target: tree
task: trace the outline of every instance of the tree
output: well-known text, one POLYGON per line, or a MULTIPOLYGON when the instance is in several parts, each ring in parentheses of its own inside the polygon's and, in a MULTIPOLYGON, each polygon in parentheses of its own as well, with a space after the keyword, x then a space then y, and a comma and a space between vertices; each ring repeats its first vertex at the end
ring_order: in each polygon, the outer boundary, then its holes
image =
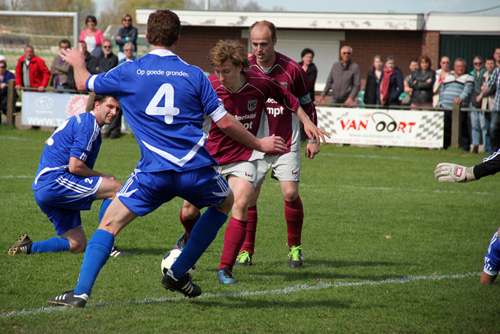
POLYGON ((160 0, 113 0, 112 4, 107 6, 107 8, 100 14, 99 20, 108 24, 121 24, 121 20, 124 15, 128 13, 134 17, 134 23, 135 21, 135 8, 164 8, 181 9, 185 8, 184 0, 172 0, 168 1, 160 0))

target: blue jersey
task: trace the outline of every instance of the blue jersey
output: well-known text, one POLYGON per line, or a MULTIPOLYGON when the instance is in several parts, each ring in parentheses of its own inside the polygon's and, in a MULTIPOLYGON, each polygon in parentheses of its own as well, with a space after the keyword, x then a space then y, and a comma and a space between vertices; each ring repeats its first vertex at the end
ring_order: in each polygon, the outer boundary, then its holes
POLYGON ((135 61, 126 62, 105 73, 91 76, 86 83, 87 89, 101 95, 113 95, 119 99, 124 115, 133 131, 141 151, 141 158, 137 168, 144 172, 155 172, 171 170, 178 171, 191 170, 217 164, 205 147, 206 136, 202 130, 204 114, 209 116, 216 122, 227 113, 204 73, 197 67, 187 64, 176 55, 165 49, 157 49, 135 61))
POLYGON ((63 174, 68 172, 70 157, 74 157, 80 159, 92 170, 99 152, 102 141, 100 128, 93 113, 91 112, 73 116, 67 120, 57 128, 48 140, 43 150, 36 176, 31 188, 37 190, 52 183, 53 180, 63 174))

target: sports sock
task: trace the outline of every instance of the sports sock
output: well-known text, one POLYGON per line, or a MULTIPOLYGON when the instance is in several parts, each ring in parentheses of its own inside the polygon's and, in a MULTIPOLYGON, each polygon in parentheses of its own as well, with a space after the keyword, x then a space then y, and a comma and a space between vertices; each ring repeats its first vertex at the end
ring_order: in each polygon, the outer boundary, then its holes
POLYGON ((227 219, 227 215, 213 208, 208 208, 203 214, 195 225, 191 233, 190 238, 183 250, 181 254, 171 268, 176 279, 184 277, 189 269, 195 264, 215 238, 219 230, 227 219))
POLYGON ((241 220, 231 217, 225 232, 223 252, 221 258, 221 262, 219 266, 219 270, 227 267, 232 270, 238 254, 242 246, 245 239, 247 221, 241 220))
POLYGON ((180 219, 181 222, 185 229, 187 237, 190 237, 190 235, 196 223, 199 219, 201 215, 199 211, 197 215, 195 218, 191 219, 187 219, 182 216, 182 210, 179 215, 180 219))
POLYGON ((104 199, 101 205, 99 213, 99 223, 101 222, 106 210, 111 203, 113 201, 110 199, 104 199))
POLYGON ((36 253, 40 253, 57 252, 69 251, 70 247, 70 244, 68 240, 58 237, 54 237, 49 239, 41 241, 35 242, 32 245, 30 252, 30 254, 36 253))
POLYGON ((285 217, 287 225, 288 239, 288 245, 289 247, 301 245, 301 238, 303 222, 304 215, 303 206, 299 195, 295 200, 289 202, 285 200, 285 217))
POLYGON ((98 229, 92 236, 86 248, 85 254, 77 284, 74 290, 74 295, 87 294, 89 297, 95 281, 101 269, 109 258, 115 237, 111 233, 104 230, 98 229))
POLYGON ((250 255, 254 255, 255 244, 255 240, 257 227, 258 215, 257 209, 257 205, 253 206, 254 207, 249 207, 247 213, 247 217, 246 234, 244 243, 240 251, 247 251, 250 255))

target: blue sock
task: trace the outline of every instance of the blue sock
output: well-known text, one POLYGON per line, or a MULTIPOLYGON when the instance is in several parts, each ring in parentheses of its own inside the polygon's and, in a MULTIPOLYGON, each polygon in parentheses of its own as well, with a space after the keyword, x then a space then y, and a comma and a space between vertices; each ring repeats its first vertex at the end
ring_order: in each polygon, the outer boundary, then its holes
POLYGON ((99 223, 101 222, 106 210, 112 201, 111 199, 104 199, 101 205, 99 213, 99 223))
POLYGON ((195 264, 215 238, 219 230, 227 219, 227 215, 213 208, 208 208, 195 225, 190 235, 190 238, 186 246, 177 260, 172 266, 172 270, 176 279, 184 277, 189 269, 195 264))
POLYGON ((110 233, 99 228, 92 236, 87 246, 77 285, 74 290, 74 295, 87 294, 89 297, 95 281, 102 267, 104 266, 110 255, 112 247, 114 243, 114 236, 110 233))
POLYGON ((68 240, 58 237, 54 237, 49 239, 33 243, 30 252, 31 254, 36 253, 61 252, 64 251, 69 251, 70 247, 70 244, 68 240))

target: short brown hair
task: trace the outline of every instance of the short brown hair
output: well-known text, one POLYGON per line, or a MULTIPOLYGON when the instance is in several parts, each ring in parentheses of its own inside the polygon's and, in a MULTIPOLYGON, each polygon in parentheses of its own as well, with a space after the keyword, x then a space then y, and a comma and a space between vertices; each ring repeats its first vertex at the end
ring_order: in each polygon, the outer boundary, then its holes
POLYGON ((219 40, 216 45, 216 46, 211 49, 208 56, 209 61, 212 66, 220 66, 229 61, 237 67, 242 65, 244 70, 249 67, 249 63, 247 54, 247 50, 239 41, 231 40, 219 40))
POLYGON ((160 46, 169 47, 177 41, 180 34, 181 24, 178 16, 173 12, 169 10, 158 10, 149 15, 147 26, 147 35, 148 43, 156 46, 160 46))
POLYGON ((257 21, 252 24, 250 28, 250 34, 254 27, 258 25, 261 26, 261 25, 267 27, 270 31, 271 33, 271 37, 273 42, 276 40, 277 36, 277 30, 275 26, 272 22, 265 20, 261 20, 263 21, 257 21))
POLYGON ((430 57, 428 57, 427 55, 423 55, 419 57, 418 62, 419 68, 422 61, 423 60, 427 63, 429 64, 429 68, 431 68, 432 64, 430 57))

